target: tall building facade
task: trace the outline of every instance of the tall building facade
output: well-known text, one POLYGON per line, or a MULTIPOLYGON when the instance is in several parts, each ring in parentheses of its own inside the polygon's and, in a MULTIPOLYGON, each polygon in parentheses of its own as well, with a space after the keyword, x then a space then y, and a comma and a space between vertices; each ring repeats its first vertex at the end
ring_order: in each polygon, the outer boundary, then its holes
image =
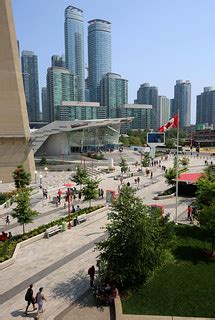
POLYGON ((65 68, 66 66, 65 61, 65 57, 64 55, 58 56, 60 55, 53 55, 51 58, 51 66, 54 67, 54 66, 59 67, 63 67, 65 68))
POLYGON ((166 124, 170 117, 170 99, 165 96, 159 96, 159 126, 166 124))
POLYGON ((151 105, 137 104, 125 104, 118 107, 118 117, 121 118, 128 118, 132 117, 134 118, 131 122, 123 123, 122 122, 121 129, 121 133, 124 134, 128 132, 130 130, 140 130, 151 129, 152 125, 151 122, 153 109, 151 105))
POLYGON ((133 102, 136 104, 143 104, 152 105, 152 110, 151 114, 152 118, 151 124, 151 128, 155 130, 159 127, 159 115, 158 96, 158 88, 155 86, 151 86, 147 83, 143 83, 145 84, 141 84, 140 87, 137 92, 137 99, 133 102))
POLYGON ((101 91, 100 84, 103 77, 107 73, 111 72, 111 22, 99 19, 95 19, 90 21, 89 20, 88 33, 88 55, 89 87, 90 101, 100 102, 100 95, 101 91))
POLYGON ((46 87, 42 87, 41 93, 42 109, 42 115, 43 121, 49 121, 49 113, 48 104, 47 89, 46 87))
POLYGON ((22 51, 21 61, 22 71, 23 81, 28 113, 29 121, 39 121, 40 116, 39 115, 40 111, 39 102, 39 94, 38 73, 38 59, 34 52, 30 51, 22 51))
POLYGON ((179 112, 179 126, 182 128, 190 126, 191 122, 191 82, 188 80, 178 80, 177 79, 176 84, 174 87, 174 97, 173 108, 172 113, 175 114, 178 110, 179 112))
POLYGON ((83 12, 82 10, 72 6, 68 6, 65 10, 65 22, 64 26, 65 30, 65 53, 66 67, 71 73, 77 77, 77 81, 78 99, 80 101, 85 101, 85 76, 84 53, 84 37, 83 16, 83 12))
POLYGON ((51 122, 55 120, 56 107, 61 105, 63 100, 64 101, 76 101, 77 99, 77 77, 67 70, 68 69, 57 67, 50 67, 47 71, 47 89, 48 111, 48 122, 51 122))
POLYGON ((123 104, 127 104, 128 102, 128 80, 124 79, 122 79, 120 75, 113 73, 108 73, 102 78, 101 83, 101 105, 107 107, 107 117, 110 118, 116 118, 117 116, 117 107, 123 104))
POLYGON ((211 124, 215 125, 215 88, 211 87, 205 87, 203 92, 202 94, 197 96, 196 105, 196 123, 197 125, 202 124, 207 124, 211 125, 211 124))

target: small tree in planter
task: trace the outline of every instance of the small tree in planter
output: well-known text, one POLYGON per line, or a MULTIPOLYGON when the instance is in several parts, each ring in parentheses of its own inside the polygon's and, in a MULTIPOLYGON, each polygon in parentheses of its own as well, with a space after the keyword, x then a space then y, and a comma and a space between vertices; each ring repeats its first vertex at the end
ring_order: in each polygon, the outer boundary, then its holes
POLYGON ((31 209, 30 204, 30 189, 19 189, 15 198, 14 197, 14 202, 18 204, 17 205, 15 209, 13 209, 12 213, 12 217, 17 219, 17 222, 23 226, 23 235, 25 232, 25 224, 31 223, 33 222, 33 218, 39 214, 40 213, 36 211, 31 209))
POLYGON ((149 153, 144 153, 144 157, 141 163, 142 166, 144 167, 148 167, 150 163, 150 160, 149 153))
POLYGON ((176 183, 175 178, 176 180, 176 168, 174 167, 172 168, 170 168, 166 171, 168 172, 165 172, 166 183, 170 185, 175 185, 176 183))
POLYGON ((15 186, 17 189, 24 188, 29 185, 30 185, 31 180, 31 176, 30 173, 26 172, 23 166, 19 164, 13 173, 13 177, 15 185, 15 186))
POLYGON ((40 161, 39 165, 42 166, 44 166, 48 164, 48 163, 45 157, 43 156, 40 161))
POLYGON ((72 180, 73 178, 73 181, 80 185, 80 186, 85 183, 85 182, 89 177, 87 170, 84 168, 82 168, 78 166, 76 172, 77 173, 73 176, 72 180))
POLYGON ((180 161, 180 162, 183 167, 187 167, 190 161, 189 162, 189 158, 185 157, 183 157, 180 161))
POLYGON ((122 157, 121 156, 121 160, 119 164, 119 165, 121 169, 121 173, 126 173, 128 170, 128 165, 126 160, 122 157))
POLYGON ((86 201, 87 199, 89 202, 89 207, 91 207, 91 201, 97 198, 98 196, 98 186, 100 181, 95 179, 88 178, 85 180, 85 184, 82 190, 82 192, 86 201))

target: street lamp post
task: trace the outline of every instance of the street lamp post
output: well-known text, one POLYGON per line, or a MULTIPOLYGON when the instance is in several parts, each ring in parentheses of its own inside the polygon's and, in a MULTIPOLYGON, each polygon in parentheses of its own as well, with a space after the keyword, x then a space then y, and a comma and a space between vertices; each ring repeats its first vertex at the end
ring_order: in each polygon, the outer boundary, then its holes
POLYGON ((48 168, 46 167, 44 168, 45 172, 45 177, 47 177, 48 168))
POLYGON ((68 229, 71 229, 72 225, 71 226, 70 215, 70 188, 75 184, 68 183, 63 185, 66 187, 67 187, 67 191, 68 203, 68 229))
POLYGON ((34 171, 35 177, 35 185, 37 181, 37 172, 38 174, 37 170, 34 171))
POLYGON ((43 177, 40 173, 39 177, 40 181, 39 179, 40 183, 41 188, 42 186, 42 179, 43 177))

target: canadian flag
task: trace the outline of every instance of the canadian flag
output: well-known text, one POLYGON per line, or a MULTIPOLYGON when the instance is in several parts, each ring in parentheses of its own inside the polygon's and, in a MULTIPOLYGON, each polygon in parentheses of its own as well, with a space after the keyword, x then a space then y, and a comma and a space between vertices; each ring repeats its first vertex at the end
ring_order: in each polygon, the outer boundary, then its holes
POLYGON ((170 119, 165 125, 161 126, 158 130, 158 132, 164 132, 170 129, 171 128, 177 128, 178 126, 179 119, 178 117, 178 113, 176 113, 173 118, 170 119))

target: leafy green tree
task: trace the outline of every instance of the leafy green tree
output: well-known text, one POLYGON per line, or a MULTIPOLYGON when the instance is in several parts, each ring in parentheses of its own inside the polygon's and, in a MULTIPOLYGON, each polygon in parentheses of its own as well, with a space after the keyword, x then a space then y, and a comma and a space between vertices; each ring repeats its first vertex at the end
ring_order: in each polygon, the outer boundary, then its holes
POLYGON ((141 138, 138 136, 129 136, 129 145, 132 146, 142 146, 141 138))
POLYGON ((33 222, 33 218, 39 214, 40 213, 36 211, 31 209, 30 204, 30 189, 19 189, 15 198, 14 197, 14 202, 17 203, 16 209, 15 207, 12 212, 12 217, 17 219, 18 223, 22 225, 23 227, 23 235, 25 232, 25 224, 31 223, 33 222))
POLYGON ((129 142, 129 138, 124 136, 120 136, 119 141, 124 145, 122 146, 127 147, 131 144, 129 142))
POLYGON ((210 180, 206 177, 198 180, 197 185, 196 200, 198 208, 202 210, 203 206, 209 206, 214 203, 213 202, 215 198, 215 180, 210 180))
POLYGON ((15 186, 18 190, 20 188, 24 188, 29 185, 30 185, 31 179, 31 174, 25 171, 24 167, 21 165, 19 165, 15 170, 13 173, 13 177, 15 185, 15 186))
POLYGON ((40 161, 39 165, 42 166, 44 166, 48 164, 47 159, 43 156, 40 161))
POLYGON ((126 173, 128 170, 128 165, 126 160, 124 159, 126 158, 121 157, 121 161, 120 161, 119 165, 121 169, 121 173, 126 173))
POLYGON ((189 163, 190 162, 188 157, 182 157, 184 158, 180 159, 180 164, 181 162, 182 166, 187 167, 189 163))
POLYGON ((173 138, 168 138, 170 139, 166 139, 165 145, 167 149, 168 148, 170 149, 173 148, 175 146, 175 142, 173 138))
POLYGON ((150 208, 144 205, 141 199, 135 196, 135 191, 131 187, 123 186, 119 195, 112 207, 112 210, 107 217, 111 222, 105 226, 108 234, 106 239, 97 244, 97 248, 100 253, 98 258, 101 266, 102 264, 102 277, 107 277, 117 283, 126 287, 131 287, 140 285, 148 279, 155 269, 161 266, 166 260, 168 250, 172 237, 172 226, 168 221, 168 217, 161 219, 160 213, 156 210, 152 215, 150 208))
POLYGON ((199 223, 200 227, 203 232, 203 233, 205 236, 205 238, 211 241, 211 255, 214 256, 215 254, 215 203, 213 200, 213 204, 212 204, 209 206, 204 206, 197 216, 197 219, 199 223))
POLYGON ((84 168, 80 168, 82 167, 78 166, 76 172, 76 174, 72 177, 73 181, 80 185, 80 186, 85 183, 85 182, 89 177, 87 170, 84 168))
POLYGON ((174 167, 172 168, 170 168, 166 171, 168 172, 165 172, 164 176, 166 180, 166 183, 170 185, 175 185, 176 183, 175 178, 176 180, 176 168, 174 167))
POLYGON ((97 198, 98 196, 98 186, 100 181, 95 179, 87 178, 84 182, 85 185, 84 186, 82 190, 83 196, 84 194, 84 199, 89 201, 89 206, 91 206, 91 201, 97 198))
POLYGON ((149 153, 144 153, 144 158, 142 160, 141 165, 144 167, 148 167, 150 163, 150 160, 149 153))

